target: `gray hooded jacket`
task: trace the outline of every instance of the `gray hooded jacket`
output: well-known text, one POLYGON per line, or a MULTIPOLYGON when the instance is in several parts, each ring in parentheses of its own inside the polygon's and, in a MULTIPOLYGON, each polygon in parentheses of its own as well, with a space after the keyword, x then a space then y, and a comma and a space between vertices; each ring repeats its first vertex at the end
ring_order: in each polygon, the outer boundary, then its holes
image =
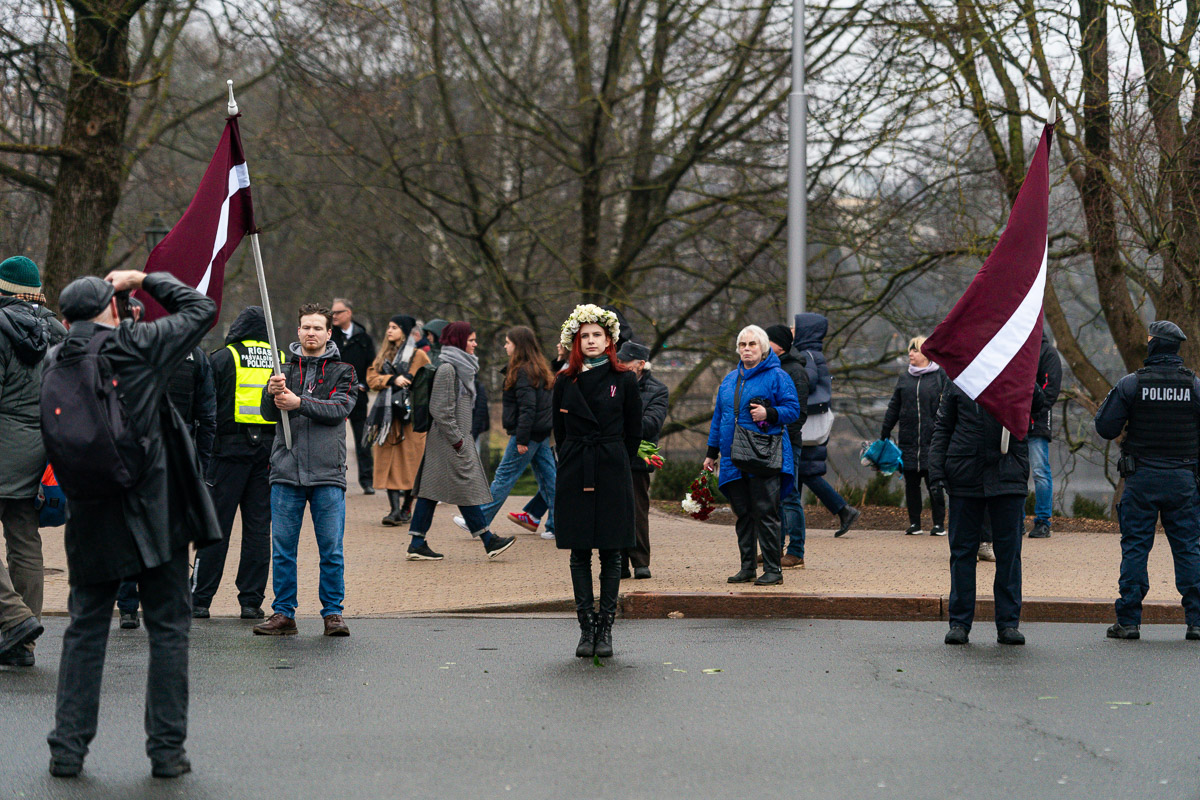
MULTIPOLYGON (((293 442, 292 450, 287 449, 281 425, 276 424, 276 433, 270 460, 270 483, 306 487, 332 485, 345 489, 347 463, 345 422, 354 404, 354 387, 358 380, 351 365, 339 361, 339 350, 330 341, 323 355, 315 357, 305 356, 297 341, 291 345, 292 359, 282 366, 288 388, 302 399, 300 407, 288 413, 293 442)), ((264 388, 260 412, 265 419, 280 422, 281 414, 268 390, 264 388)))

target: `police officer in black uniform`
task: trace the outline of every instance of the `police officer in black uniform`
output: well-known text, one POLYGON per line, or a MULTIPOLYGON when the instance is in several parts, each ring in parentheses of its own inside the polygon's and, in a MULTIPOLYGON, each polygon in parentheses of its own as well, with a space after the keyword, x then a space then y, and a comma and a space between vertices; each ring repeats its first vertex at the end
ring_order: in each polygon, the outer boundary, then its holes
POLYGON ((1143 368, 1122 378, 1110 392, 1095 417, 1095 429, 1104 439, 1114 439, 1125 429, 1118 466, 1125 483, 1119 509, 1122 551, 1119 585, 1120 596, 1115 605, 1117 622, 1106 631, 1110 639, 1140 639, 1142 601, 1149 588, 1147 563, 1160 514, 1174 558, 1177 588, 1181 595, 1187 624, 1186 640, 1200 640, 1200 492, 1197 487, 1198 457, 1200 453, 1200 379, 1185 367, 1177 351, 1186 337, 1180 328, 1170 321, 1156 321, 1149 326, 1148 354, 1143 368))
POLYGON ((262 418, 260 411, 261 393, 270 377, 273 365, 264 311, 260 306, 249 306, 238 315, 225 339, 226 346, 210 356, 216 393, 216 440, 211 464, 206 474, 223 539, 196 552, 192 588, 193 618, 209 618, 209 608, 223 576, 235 515, 240 508, 242 524, 241 549, 236 584, 242 619, 263 619, 262 609, 271 560, 271 517, 269 475, 270 452, 275 426, 262 418))

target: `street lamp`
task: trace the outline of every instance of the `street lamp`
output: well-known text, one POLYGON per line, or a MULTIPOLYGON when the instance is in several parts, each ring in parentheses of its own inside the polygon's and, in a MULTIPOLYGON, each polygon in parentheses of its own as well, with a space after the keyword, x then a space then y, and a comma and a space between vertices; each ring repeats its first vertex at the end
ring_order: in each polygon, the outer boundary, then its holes
POLYGON ((170 229, 160 215, 156 213, 153 218, 150 224, 144 231, 145 240, 148 252, 152 252, 157 245, 164 239, 170 231, 170 229))
POLYGON ((787 276, 787 303, 788 319, 806 310, 806 259, 807 255, 806 224, 806 137, 807 93, 805 85, 805 0, 794 0, 792 36, 792 85, 789 97, 788 120, 789 124, 788 177, 787 276))

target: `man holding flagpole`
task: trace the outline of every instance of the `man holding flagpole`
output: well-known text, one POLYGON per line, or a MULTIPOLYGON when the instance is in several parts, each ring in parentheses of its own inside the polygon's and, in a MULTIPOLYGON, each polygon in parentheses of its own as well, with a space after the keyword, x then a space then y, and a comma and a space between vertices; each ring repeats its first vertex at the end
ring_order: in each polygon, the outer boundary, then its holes
POLYGON ((1045 399, 1036 379, 1042 335, 1048 245, 1049 153, 1056 113, 1053 105, 1031 164, 998 243, 958 303, 921 347, 923 355, 942 366, 953 381, 943 395, 931 445, 930 488, 945 487, 949 494, 949 538, 951 579, 948 644, 967 644, 974 614, 976 563, 984 517, 991 520, 996 567, 994 587, 998 641, 1002 644, 1025 644, 1018 627, 1021 607, 1021 572, 1020 555, 1024 504, 1030 470, 1027 437, 1031 415, 1040 411, 1045 399))

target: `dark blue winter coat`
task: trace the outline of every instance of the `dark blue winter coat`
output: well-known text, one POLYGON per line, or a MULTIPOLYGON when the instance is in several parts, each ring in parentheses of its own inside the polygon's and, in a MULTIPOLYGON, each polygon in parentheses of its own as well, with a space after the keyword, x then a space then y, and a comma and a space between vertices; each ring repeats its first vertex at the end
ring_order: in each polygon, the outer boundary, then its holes
MULTIPOLYGON (((809 378, 808 415, 820 414, 828 409, 832 398, 832 378, 823 351, 823 340, 828 330, 828 321, 823 315, 812 313, 795 314, 793 348, 806 356, 805 368, 809 378)), ((799 478, 820 476, 826 473, 827 451, 825 445, 802 447, 796 470, 799 478)))
MULTIPOLYGON (((710 453, 717 449, 720 456, 718 485, 722 486, 743 476, 733 464, 730 457, 735 421, 734 399, 739 375, 743 378, 739 408, 736 415, 737 423, 755 432, 760 432, 758 425, 752 419, 749 408, 751 399, 760 398, 767 401, 769 427, 763 432, 771 434, 785 434, 784 427, 799 418, 800 410, 794 383, 780 365, 780 359, 772 352, 768 352, 767 357, 756 366, 747 370, 741 363, 724 378, 718 390, 708 443, 710 453)), ((780 499, 787 498, 794 486, 792 446, 787 435, 782 435, 783 450, 780 499)))

